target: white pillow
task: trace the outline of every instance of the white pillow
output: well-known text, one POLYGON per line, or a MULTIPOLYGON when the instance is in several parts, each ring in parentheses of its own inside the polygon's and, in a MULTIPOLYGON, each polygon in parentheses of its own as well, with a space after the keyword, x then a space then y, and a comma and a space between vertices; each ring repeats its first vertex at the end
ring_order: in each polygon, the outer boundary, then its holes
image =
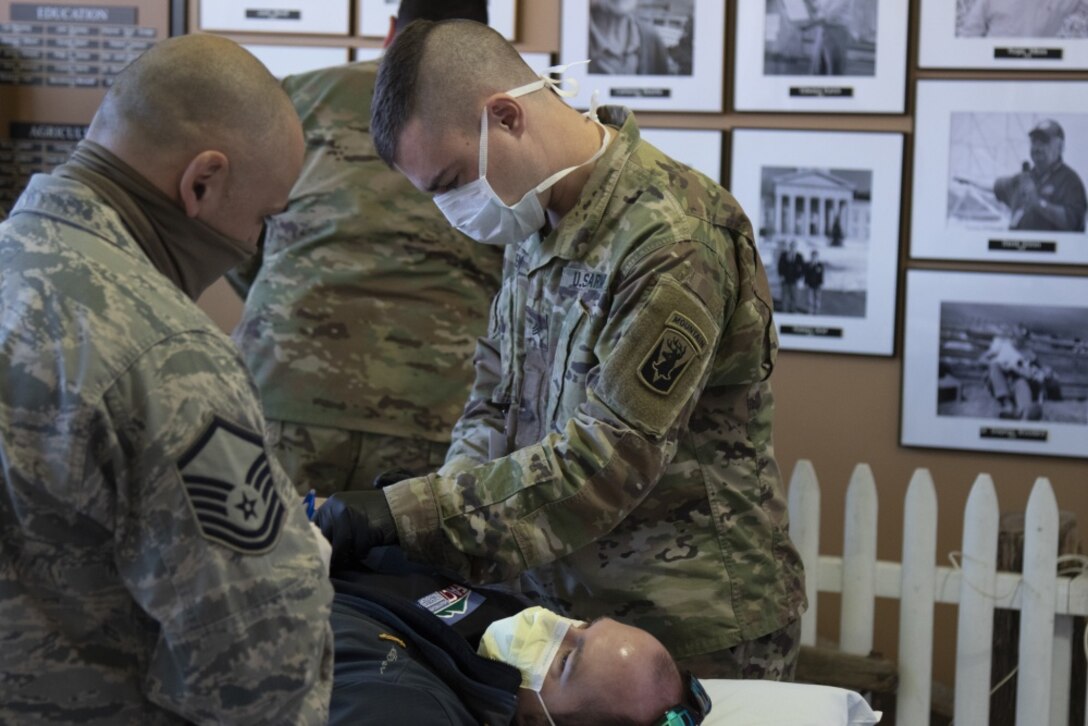
POLYGON ((858 693, 844 689, 815 685, 756 680, 700 679, 712 699, 712 711, 704 722, 705 726, 860 726, 879 722, 882 714, 873 711, 858 693))

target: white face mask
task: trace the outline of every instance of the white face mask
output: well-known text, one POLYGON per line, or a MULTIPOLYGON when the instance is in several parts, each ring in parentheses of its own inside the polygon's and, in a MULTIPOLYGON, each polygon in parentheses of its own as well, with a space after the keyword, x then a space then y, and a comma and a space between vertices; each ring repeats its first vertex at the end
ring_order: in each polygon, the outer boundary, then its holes
MULTIPOLYGON (((486 108, 482 111, 480 132, 479 173, 477 180, 434 197, 434 201, 452 226, 478 242, 500 246, 522 241, 538 231, 545 224, 545 212, 540 202, 539 195, 581 166, 594 162, 604 153, 609 141, 609 136, 603 125, 596 118, 595 98, 588 115, 602 130, 602 143, 596 153, 586 161, 554 173, 528 192, 512 206, 505 204, 494 191, 486 177, 488 154, 488 121, 486 108)), ((508 95, 515 98, 549 87, 562 96, 575 96, 578 88, 566 92, 559 87, 562 82, 543 75, 540 80, 508 91, 508 95)), ((571 64, 545 69, 544 74, 552 72, 563 73, 571 64)))
POLYGON ((564 638, 571 627, 583 625, 583 621, 568 619, 542 607, 531 607, 511 617, 496 621, 489 626, 481 639, 478 649, 480 655, 502 661, 519 669, 522 675, 521 687, 534 691, 550 723, 554 724, 540 695, 540 691, 553 661, 564 638))

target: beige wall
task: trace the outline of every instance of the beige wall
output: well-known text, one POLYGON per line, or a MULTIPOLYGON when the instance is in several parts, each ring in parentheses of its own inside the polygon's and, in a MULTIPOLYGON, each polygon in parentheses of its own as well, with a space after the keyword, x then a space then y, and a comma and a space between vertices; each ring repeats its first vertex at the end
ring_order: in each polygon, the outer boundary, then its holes
MULTIPOLYGON (((1002 510, 1023 510, 1033 479, 1044 475, 1051 480, 1061 507, 1075 511, 1083 532, 1088 529, 1088 462, 1084 459, 1037 457, 904 448, 898 445, 902 336, 902 312, 898 316, 897 357, 886 358, 783 352, 773 379, 777 401, 776 449, 786 478, 799 457, 814 461, 822 489, 822 551, 827 554, 841 553, 845 488, 856 462, 869 462, 877 479, 880 499, 878 555, 883 559, 899 560, 902 536, 902 500, 915 467, 928 467, 936 482, 939 502, 938 557, 946 565, 946 552, 959 549, 962 511, 972 482, 980 471, 993 475, 1002 510)), ((730 111, 717 114, 639 114, 644 126, 673 126, 727 130, 737 126, 753 127, 899 131, 907 134, 906 180, 910 180, 912 120, 910 116, 740 114, 730 111)), ((559 43, 559 0, 520 0, 519 49, 558 52, 559 43)), ((942 606, 937 614, 936 678, 951 684, 956 609, 942 606)), ((918 78, 1088 78, 1088 73, 1040 74, 1010 73, 971 73, 910 70, 908 105, 913 103, 913 82, 918 78)), ((903 233, 900 256, 900 311, 902 306, 903 269, 963 269, 967 265, 907 262, 910 183, 904 183, 903 233)), ((889 656, 896 652, 896 605, 882 601, 878 608, 877 650, 889 656)), ((229 290, 218 289, 206 296, 207 305, 221 324, 231 326, 237 317, 238 301, 229 290)), ((838 617, 835 598, 821 597, 820 637, 838 639, 838 617)), ((1084 275, 1088 269, 1050 266, 972 265, 972 269, 1084 275)), ((918 2, 912 3, 911 67, 916 66, 918 2)), ((726 74, 727 105, 731 103, 733 62, 727 41, 726 74)), ((726 23, 732 28, 732 11, 726 23)))

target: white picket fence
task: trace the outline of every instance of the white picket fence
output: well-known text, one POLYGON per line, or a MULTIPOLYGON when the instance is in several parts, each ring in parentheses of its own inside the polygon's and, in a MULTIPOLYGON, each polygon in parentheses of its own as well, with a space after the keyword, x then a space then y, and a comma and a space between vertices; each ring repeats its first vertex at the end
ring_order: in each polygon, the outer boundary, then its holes
POLYGON ((867 463, 856 466, 847 491, 843 557, 819 555, 820 490, 812 463, 802 459, 795 467, 789 486, 790 534, 804 561, 809 608, 802 620, 802 644, 816 645, 817 592, 842 593, 840 651, 867 656, 873 649, 875 597, 900 599, 896 724, 903 726, 922 726, 929 723, 932 675, 934 603, 959 604, 955 682, 954 726, 987 726, 989 720, 993 618, 994 607, 1021 611, 1020 623, 1016 726, 1066 726, 1069 717, 1072 647, 1073 616, 1088 616, 1088 576, 1057 577, 1059 510, 1049 480, 1040 477, 1035 483, 1026 509, 1023 575, 996 571, 999 518, 998 502, 991 476, 982 473, 975 481, 965 508, 961 567, 937 566, 936 545, 937 496, 929 470, 915 470, 904 503, 902 563, 882 561, 876 559, 878 499, 873 473, 867 463))

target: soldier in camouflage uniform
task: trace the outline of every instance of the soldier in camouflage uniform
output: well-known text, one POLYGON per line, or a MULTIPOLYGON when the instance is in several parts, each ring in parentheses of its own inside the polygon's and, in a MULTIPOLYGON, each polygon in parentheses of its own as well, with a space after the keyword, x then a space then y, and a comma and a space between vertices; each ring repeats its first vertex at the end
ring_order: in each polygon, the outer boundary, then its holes
MULTIPOLYGON (((473 378, 471 361, 476 339, 486 332, 488 305, 498 288, 503 255, 451 229, 431 201, 378 159, 369 134, 369 104, 377 71, 377 61, 323 69, 285 79, 284 86, 302 119, 307 141, 306 162, 286 212, 269 225, 262 261, 246 297, 243 319, 233 335, 260 389, 274 451, 301 491, 313 488, 324 497, 336 491, 370 487, 376 474, 396 468, 424 473, 440 466, 473 378)), ((397 17, 398 28, 418 17, 437 19, 451 17, 488 18, 485 0, 404 2, 397 17)))
POLYGON ((36 175, 0 229, 0 701, 0 723, 143 724, 324 723, 331 691, 332 639, 328 621, 332 594, 312 529, 284 472, 264 451, 262 416, 255 389, 232 344, 193 302, 202 289, 253 249, 264 216, 282 208, 302 161, 302 134, 288 101, 264 67, 234 43, 211 36, 184 36, 158 44, 119 75, 74 156, 50 175, 36 175), (261 161, 260 147, 277 147, 276 157, 261 161))
POLYGON ((772 450, 772 396, 768 382, 777 350, 769 289, 748 220, 733 197, 718 185, 641 141, 634 117, 622 107, 602 107, 597 113, 607 129, 569 108, 537 78, 496 33, 471 23, 415 24, 402 33, 383 61, 373 104, 372 130, 377 150, 421 189, 439 192, 438 203, 482 240, 538 198, 543 211, 527 226, 541 233, 507 241, 503 284, 476 356, 477 379, 442 470, 385 488, 383 502, 361 492, 350 501, 378 530, 359 537, 381 542, 395 536, 412 556, 455 569, 475 581, 497 581, 519 576, 554 609, 586 619, 606 615, 649 630, 683 661, 698 656, 703 676, 789 677, 796 658, 799 616, 805 605, 802 564, 790 540, 781 478, 772 450), (545 190, 539 179, 571 167, 575 170, 545 190), (479 162, 482 143, 489 157, 479 162))

